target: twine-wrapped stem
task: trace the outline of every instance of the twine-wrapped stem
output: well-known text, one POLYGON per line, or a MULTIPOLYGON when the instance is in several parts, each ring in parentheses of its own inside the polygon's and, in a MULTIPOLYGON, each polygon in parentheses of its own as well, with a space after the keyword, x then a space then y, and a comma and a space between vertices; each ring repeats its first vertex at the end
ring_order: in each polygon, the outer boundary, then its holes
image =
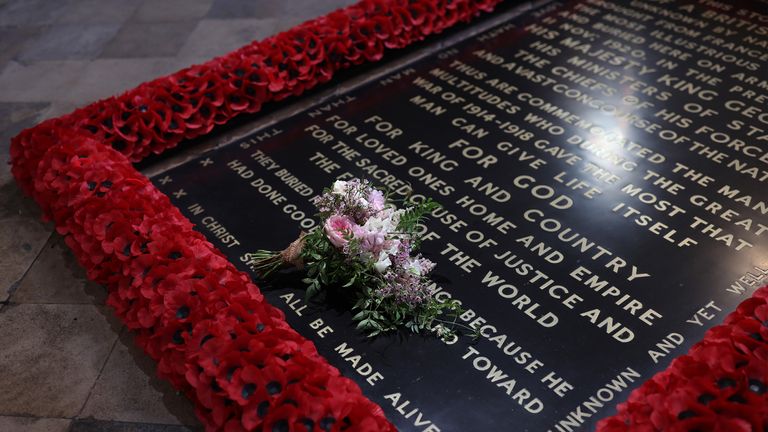
POLYGON ((253 253, 245 254, 243 259, 250 268, 259 274, 260 277, 265 278, 275 271, 285 267, 293 267, 300 270, 304 268, 304 263, 302 257, 302 252, 305 244, 307 232, 301 232, 300 236, 287 247, 281 251, 260 250, 253 253))

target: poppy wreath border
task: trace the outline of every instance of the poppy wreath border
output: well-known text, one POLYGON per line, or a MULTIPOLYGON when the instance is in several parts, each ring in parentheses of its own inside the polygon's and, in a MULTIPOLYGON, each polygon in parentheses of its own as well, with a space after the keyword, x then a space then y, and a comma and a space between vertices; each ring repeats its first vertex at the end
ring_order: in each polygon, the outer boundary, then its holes
MULTIPOLYGON (((335 72, 364 62, 378 61, 386 50, 402 48, 483 12, 490 12, 500 0, 364 0, 209 61, 143 84, 116 97, 105 99, 21 132, 11 143, 12 172, 22 190, 40 205, 45 219, 52 220, 90 279, 109 288, 108 303, 136 337, 137 344, 158 363, 158 374, 191 399, 206 430, 244 431, 395 430, 379 406, 368 400, 353 381, 344 377, 318 354, 313 344, 288 326, 282 311, 268 304, 248 276, 235 268, 150 181, 131 165, 135 162, 205 134, 243 113, 258 113, 263 103, 287 98, 330 80, 335 72)), ((631 393, 615 415, 599 422, 599 431, 708 430, 738 431, 763 430, 768 424, 768 287, 759 289, 689 351, 631 393)))

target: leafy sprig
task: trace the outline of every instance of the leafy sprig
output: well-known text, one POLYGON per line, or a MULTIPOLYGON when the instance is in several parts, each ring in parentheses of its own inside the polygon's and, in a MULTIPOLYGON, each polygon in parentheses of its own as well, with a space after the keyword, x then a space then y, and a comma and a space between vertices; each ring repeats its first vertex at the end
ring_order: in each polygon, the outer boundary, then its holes
POLYGON ((439 301, 434 297, 434 284, 426 277, 435 264, 419 255, 412 255, 420 243, 420 225, 440 206, 433 199, 426 199, 398 210, 365 180, 352 180, 348 182, 337 182, 315 201, 322 224, 299 238, 292 246, 300 244, 299 254, 287 253, 291 248, 281 252, 259 251, 250 255, 249 265, 264 277, 286 264, 285 255, 292 256, 290 264, 304 267, 306 274, 302 281, 307 285, 306 298, 314 298, 330 287, 356 297, 352 310, 357 327, 371 337, 404 328, 416 333, 436 333, 442 337, 459 327, 466 327, 457 322, 461 309, 459 303, 453 300, 439 301))
POLYGON ((400 327, 404 327, 414 333, 428 333, 433 331, 436 321, 446 323, 450 321, 440 318, 445 317, 455 320, 462 311, 457 301, 450 300, 442 303, 433 298, 424 304, 414 308, 405 305, 388 298, 379 296, 369 291, 368 295, 363 295, 355 305, 353 309, 359 311, 352 319, 358 322, 357 328, 362 330, 372 337, 379 334, 397 330, 400 327))

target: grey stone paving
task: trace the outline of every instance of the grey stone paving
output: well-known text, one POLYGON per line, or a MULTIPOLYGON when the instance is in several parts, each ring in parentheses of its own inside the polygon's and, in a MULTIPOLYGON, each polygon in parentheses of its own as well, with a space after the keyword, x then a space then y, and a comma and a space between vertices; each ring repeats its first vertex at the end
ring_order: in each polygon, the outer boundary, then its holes
POLYGON ((78 107, 131 88, 144 81, 214 57, 354 1, 337 0, 0 0, 0 203, 0 390, 0 432, 89 432, 93 431, 148 432, 188 432, 200 429, 191 404, 155 375, 155 364, 134 346, 131 336, 105 305, 105 289, 87 280, 84 273, 51 225, 40 220, 38 207, 15 186, 8 166, 10 137, 47 118, 65 114, 78 107))

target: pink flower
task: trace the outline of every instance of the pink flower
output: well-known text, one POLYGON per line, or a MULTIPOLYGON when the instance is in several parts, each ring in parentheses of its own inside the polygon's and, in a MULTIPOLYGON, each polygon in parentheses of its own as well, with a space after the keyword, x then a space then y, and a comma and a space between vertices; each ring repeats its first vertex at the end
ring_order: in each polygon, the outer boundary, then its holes
POLYGON ((380 251, 386 239, 386 233, 376 230, 372 230, 366 226, 357 226, 353 228, 354 237, 360 241, 360 248, 361 252, 371 253, 372 254, 380 251))
POLYGON ((324 229, 327 237, 333 245, 339 248, 342 248, 349 242, 345 237, 349 236, 352 232, 353 228, 355 224, 349 217, 336 214, 329 217, 324 224, 324 229))
POLYGON ((376 189, 372 189, 367 199, 370 207, 373 212, 379 212, 383 210, 385 204, 385 200, 384 196, 382 192, 376 189))

